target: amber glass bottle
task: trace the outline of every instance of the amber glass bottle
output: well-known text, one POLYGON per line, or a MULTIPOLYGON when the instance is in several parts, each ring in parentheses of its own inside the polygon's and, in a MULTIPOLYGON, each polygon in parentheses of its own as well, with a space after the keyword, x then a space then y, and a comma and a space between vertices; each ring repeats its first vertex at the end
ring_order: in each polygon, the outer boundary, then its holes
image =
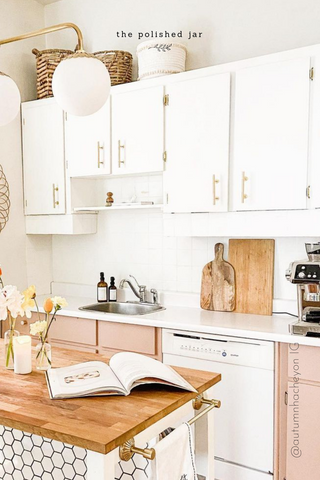
POLYGON ((104 272, 101 272, 100 275, 100 280, 97 285, 97 301, 100 302, 107 302, 108 300, 108 285, 105 281, 104 272))

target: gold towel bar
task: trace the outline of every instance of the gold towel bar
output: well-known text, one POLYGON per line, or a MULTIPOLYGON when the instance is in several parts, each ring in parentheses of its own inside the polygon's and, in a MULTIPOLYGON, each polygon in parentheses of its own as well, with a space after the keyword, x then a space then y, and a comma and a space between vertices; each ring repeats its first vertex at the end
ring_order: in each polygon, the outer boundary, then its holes
MULTIPOLYGON (((156 453, 154 448, 148 448, 142 449, 135 447, 135 442, 133 437, 127 441, 119 447, 119 456, 121 460, 125 461, 129 461, 132 457, 134 453, 141 455, 145 458, 151 460, 155 458, 156 453)), ((193 400, 193 408, 198 411, 202 405, 208 405, 205 409, 196 415, 190 420, 188 422, 189 426, 193 424, 199 419, 205 415, 214 408, 220 408, 221 404, 220 400, 211 399, 205 399, 201 394, 193 400)))

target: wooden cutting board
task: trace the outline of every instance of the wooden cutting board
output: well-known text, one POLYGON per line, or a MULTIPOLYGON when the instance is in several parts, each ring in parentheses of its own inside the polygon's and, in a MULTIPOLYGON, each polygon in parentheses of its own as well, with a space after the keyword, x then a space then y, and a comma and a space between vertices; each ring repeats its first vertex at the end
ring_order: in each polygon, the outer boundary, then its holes
POLYGON ((268 315, 272 315, 273 299, 274 271, 274 257, 275 241, 272 239, 261 239, 255 240, 233 239, 229 241, 229 254, 228 258, 235 270, 237 291, 235 312, 268 315))
POLYGON ((224 245, 218 242, 215 246, 215 259, 204 266, 202 273, 201 293, 200 302, 201 308, 208 310, 225 311, 233 311, 235 307, 235 273, 233 267, 223 259, 224 245))

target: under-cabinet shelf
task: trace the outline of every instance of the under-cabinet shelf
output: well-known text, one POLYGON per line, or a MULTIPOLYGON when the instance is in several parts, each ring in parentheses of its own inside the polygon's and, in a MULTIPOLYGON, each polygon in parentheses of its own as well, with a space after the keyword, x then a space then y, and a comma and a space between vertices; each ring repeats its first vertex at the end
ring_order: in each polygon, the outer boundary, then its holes
POLYGON ((158 209, 162 210, 163 206, 162 204, 143 205, 139 204, 129 204, 121 205, 117 204, 110 207, 104 206, 82 207, 76 207, 74 208, 74 212, 85 212, 92 211, 96 212, 103 211, 124 210, 150 209, 158 209))

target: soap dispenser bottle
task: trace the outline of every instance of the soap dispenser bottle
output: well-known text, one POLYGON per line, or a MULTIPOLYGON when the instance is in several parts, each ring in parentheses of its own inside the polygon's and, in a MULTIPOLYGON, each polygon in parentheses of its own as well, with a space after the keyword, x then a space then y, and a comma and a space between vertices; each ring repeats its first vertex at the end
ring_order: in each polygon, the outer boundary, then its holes
POLYGON ((106 282, 105 281, 104 272, 100 272, 100 280, 97 285, 97 301, 100 302, 107 302, 108 300, 108 286, 106 282))
POLYGON ((109 294, 109 301, 112 302, 116 302, 117 300, 117 288, 115 285, 115 277, 111 277, 110 279, 109 294))

